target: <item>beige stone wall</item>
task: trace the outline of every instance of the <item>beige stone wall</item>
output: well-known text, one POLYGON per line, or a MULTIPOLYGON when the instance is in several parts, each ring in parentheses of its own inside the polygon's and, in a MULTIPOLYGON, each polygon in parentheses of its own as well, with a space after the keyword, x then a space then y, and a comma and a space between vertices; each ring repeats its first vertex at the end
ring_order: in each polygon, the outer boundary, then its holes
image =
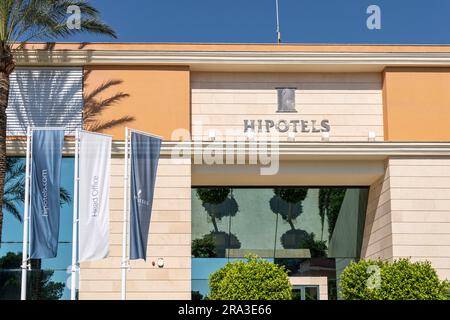
POLYGON ((387 163, 387 169, 385 177, 372 186, 370 192, 362 254, 364 258, 380 258, 390 260, 406 257, 410 257, 415 261, 429 260, 442 279, 450 279, 450 159, 435 158, 421 159, 389 159, 387 163))
POLYGON ((361 257, 368 259, 377 259, 379 258, 388 260, 392 258, 392 228, 390 206, 390 196, 389 173, 389 169, 387 169, 385 175, 377 181, 370 187, 365 224, 363 240, 362 244, 361 257))
MULTIPOLYGON (((207 138, 210 130, 225 134, 227 130, 235 130, 240 136, 244 136, 244 120, 270 119, 276 121, 281 119, 290 120, 317 120, 319 124, 322 119, 329 119, 331 126, 330 141, 368 141, 368 131, 375 131, 378 140, 383 140, 383 112, 381 74, 377 73, 243 73, 213 73, 193 72, 191 76, 192 104, 192 134, 196 139, 207 138), (296 105, 298 113, 289 114, 283 113, 277 113, 277 87, 296 87, 296 105)), ((321 133, 298 133, 296 141, 321 141, 321 133)), ((280 134, 280 140, 287 140, 287 133, 280 134)))
POLYGON ((391 212, 393 243, 393 258, 410 257, 414 260, 429 260, 437 270, 440 277, 450 279, 450 159, 393 159, 389 160, 391 196, 391 212))
MULTIPOLYGON (((191 238, 191 169, 190 160, 183 160, 178 164, 173 163, 171 159, 160 159, 157 178, 148 246, 148 261, 132 261, 127 283, 127 299, 191 299, 191 252, 190 248, 191 238), (165 267, 160 269, 151 263, 162 257, 165 261, 165 267)), ((110 205, 110 258, 99 262, 85 263, 81 264, 80 281, 80 299, 120 299, 121 279, 121 258, 123 199, 123 158, 113 158, 112 163, 111 194, 110 205)))

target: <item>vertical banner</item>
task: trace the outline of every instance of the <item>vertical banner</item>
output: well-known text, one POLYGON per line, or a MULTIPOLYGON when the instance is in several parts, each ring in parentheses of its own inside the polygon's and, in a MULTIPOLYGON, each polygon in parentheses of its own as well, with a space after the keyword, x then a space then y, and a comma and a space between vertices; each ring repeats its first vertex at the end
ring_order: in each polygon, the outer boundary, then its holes
POLYGON ((30 258, 34 259, 55 258, 57 254, 60 219, 60 174, 62 158, 62 153, 64 141, 64 130, 33 130, 32 137, 32 155, 31 210, 30 217, 31 221, 30 238, 30 258))
POLYGON ((109 252, 109 195, 110 169, 112 137, 82 131, 79 135, 80 142, 79 165, 79 262, 100 260, 106 258, 109 252))
POLYGON ((130 210, 130 260, 146 259, 148 235, 150 223, 155 183, 161 145, 161 139, 148 135, 132 132, 131 137, 131 195, 130 199, 131 203, 130 210))

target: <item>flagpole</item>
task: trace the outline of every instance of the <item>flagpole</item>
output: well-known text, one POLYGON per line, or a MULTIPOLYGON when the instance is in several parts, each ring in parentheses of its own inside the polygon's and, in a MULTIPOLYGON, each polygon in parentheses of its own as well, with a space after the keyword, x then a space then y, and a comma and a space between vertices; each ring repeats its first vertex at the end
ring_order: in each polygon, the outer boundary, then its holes
POLYGON ((74 196, 73 213, 73 217, 72 254, 71 282, 71 300, 76 300, 77 270, 77 250, 78 238, 77 234, 79 217, 78 216, 78 199, 79 177, 79 131, 80 130, 76 129, 75 134, 75 149, 74 172, 74 196))
POLYGON ((127 242, 128 220, 128 174, 129 140, 129 130, 127 126, 125 129, 125 142, 124 146, 125 150, 124 152, 125 156, 124 161, 124 175, 123 198, 123 227, 122 250, 122 258, 121 269, 122 274, 121 293, 121 300, 126 300, 126 281, 128 268, 127 251, 127 242))
POLYGON ((21 283, 21 300, 26 300, 27 294, 27 272, 29 267, 28 250, 28 240, 29 218, 29 204, 30 182, 30 169, 31 147, 31 129, 28 125, 27 130, 26 155, 26 164, 25 187, 24 205, 23 224, 23 238, 22 259, 22 263, 21 270, 22 268, 21 283))

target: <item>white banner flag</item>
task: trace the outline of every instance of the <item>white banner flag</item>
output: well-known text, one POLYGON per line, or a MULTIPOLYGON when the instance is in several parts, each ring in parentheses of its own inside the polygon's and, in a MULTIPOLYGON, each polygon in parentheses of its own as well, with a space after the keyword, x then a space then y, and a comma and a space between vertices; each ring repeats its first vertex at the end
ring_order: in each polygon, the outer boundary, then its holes
POLYGON ((109 252, 109 190, 111 151, 112 138, 108 136, 84 132, 80 132, 79 175, 79 262, 100 260, 106 258, 109 252))

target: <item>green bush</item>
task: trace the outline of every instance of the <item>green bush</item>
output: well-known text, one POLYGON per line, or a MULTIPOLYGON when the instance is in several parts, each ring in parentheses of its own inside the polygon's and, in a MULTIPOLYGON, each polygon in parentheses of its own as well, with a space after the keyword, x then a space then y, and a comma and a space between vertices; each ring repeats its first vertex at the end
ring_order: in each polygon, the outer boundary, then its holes
POLYGON ((441 281, 429 262, 417 262, 413 263, 408 259, 400 259, 392 263, 381 261, 362 260, 357 263, 353 262, 342 272, 340 280, 340 290, 342 298, 348 300, 444 300, 448 299, 449 282, 445 281, 441 281), (373 267, 374 266, 378 267, 378 271, 373 267))
POLYGON ((247 261, 238 261, 229 263, 224 267, 210 275, 209 282, 210 291, 209 300, 292 300, 292 287, 289 280, 287 272, 284 267, 272 263, 254 256, 247 257, 247 261))
POLYGON ((307 188, 275 188, 274 190, 274 194, 279 197, 283 200, 289 203, 294 203, 294 204, 299 202, 305 200, 308 190, 307 188))
POLYGON ((300 245, 299 248, 304 249, 309 249, 312 258, 325 257, 327 257, 327 251, 328 247, 327 246, 326 241, 319 240, 315 240, 315 235, 314 233, 310 233, 307 237, 300 241, 300 245))
POLYGON ((217 187, 219 188, 201 188, 197 189, 197 195, 200 200, 204 203, 207 203, 216 205, 220 204, 224 202, 228 196, 231 190, 230 188, 226 188, 226 187, 221 188, 217 187))
POLYGON ((211 258, 216 257, 217 254, 216 249, 216 245, 213 236, 214 235, 208 234, 202 238, 198 239, 194 239, 192 242, 192 256, 198 258, 211 258))

